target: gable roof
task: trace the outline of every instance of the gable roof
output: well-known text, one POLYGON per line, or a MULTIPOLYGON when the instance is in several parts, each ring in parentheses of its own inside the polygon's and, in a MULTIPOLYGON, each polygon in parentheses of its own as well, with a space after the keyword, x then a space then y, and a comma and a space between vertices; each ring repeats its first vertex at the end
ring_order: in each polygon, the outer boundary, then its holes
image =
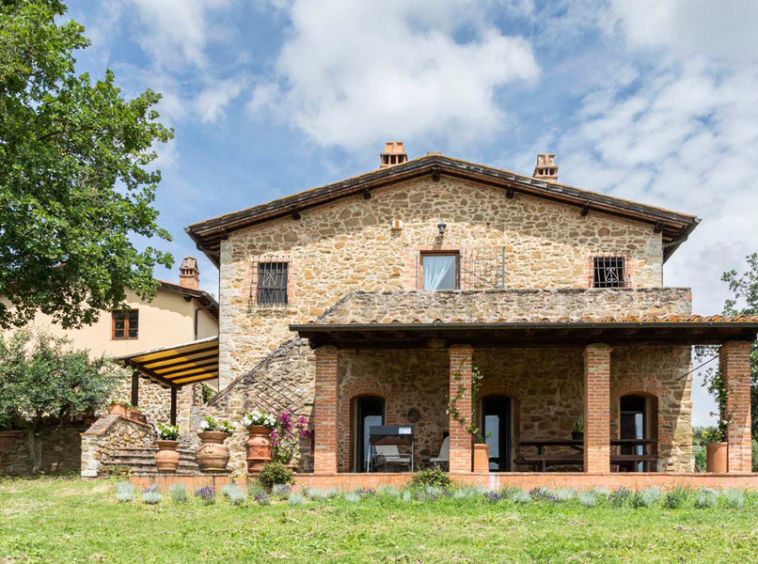
POLYGON ((582 212, 597 211, 651 224, 662 234, 664 246, 664 261, 668 259, 700 221, 697 217, 577 188, 520 175, 507 171, 435 154, 418 158, 399 165, 377 170, 332 184, 314 188, 266 203, 190 225, 185 230, 198 247, 218 267, 220 243, 230 232, 275 219, 289 216, 299 220, 300 211, 361 193, 368 199, 372 190, 426 175, 445 175, 471 180, 503 189, 509 194, 520 193, 560 202, 581 208, 582 212))
POLYGON ((210 294, 204 291, 189 288, 173 283, 159 280, 160 288, 163 289, 181 294, 188 297, 197 299, 203 307, 217 319, 219 316, 219 305, 216 299, 210 294))

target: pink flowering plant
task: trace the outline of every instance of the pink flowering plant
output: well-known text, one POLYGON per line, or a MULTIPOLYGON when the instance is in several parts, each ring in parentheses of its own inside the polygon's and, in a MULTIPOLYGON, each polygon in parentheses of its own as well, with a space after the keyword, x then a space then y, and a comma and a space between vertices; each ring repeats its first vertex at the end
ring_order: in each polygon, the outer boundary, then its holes
POLYGON ((303 415, 297 416, 290 410, 288 409, 281 412, 277 419, 277 425, 271 432, 271 438, 274 448, 274 461, 287 465, 291 463, 298 448, 300 441, 311 437, 310 421, 303 415))

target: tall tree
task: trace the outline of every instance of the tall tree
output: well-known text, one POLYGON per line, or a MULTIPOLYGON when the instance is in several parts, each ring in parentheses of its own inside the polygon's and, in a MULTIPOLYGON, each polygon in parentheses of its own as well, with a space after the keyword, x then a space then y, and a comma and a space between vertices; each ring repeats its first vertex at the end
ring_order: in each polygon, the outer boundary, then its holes
POLYGON ((104 358, 90 359, 87 350, 73 350, 68 340, 43 334, 34 335, 24 329, 10 335, 0 336, 0 426, 26 430, 33 474, 40 471, 44 439, 47 434, 55 432, 67 421, 79 415, 92 414, 106 405, 115 389, 125 378, 124 370, 104 358))
POLYGON ((88 46, 83 26, 73 21, 61 22, 67 6, 59 0, 0 0, 0 292, 11 304, 0 302, 0 328, 24 325, 40 310, 67 328, 95 322, 100 311, 124 308, 126 286, 148 300, 157 289, 151 272, 156 263, 171 267, 172 257, 151 247, 139 252, 130 241, 130 234, 171 240, 169 234, 156 224, 158 213, 152 205, 161 173, 149 167, 156 156, 154 144, 172 139, 174 133, 159 123, 154 107, 161 97, 150 89, 130 101, 124 99, 109 69, 102 80, 93 83, 87 74, 76 74, 73 52, 88 46))

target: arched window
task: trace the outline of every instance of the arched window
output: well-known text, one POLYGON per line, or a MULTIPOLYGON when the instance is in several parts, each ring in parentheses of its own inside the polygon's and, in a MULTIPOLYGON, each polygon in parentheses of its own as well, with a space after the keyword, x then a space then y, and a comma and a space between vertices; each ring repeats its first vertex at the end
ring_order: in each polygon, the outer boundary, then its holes
POLYGON ((354 427, 355 431, 353 465, 356 472, 366 472, 368 468, 368 461, 370 454, 369 431, 372 426, 380 426, 384 424, 385 410, 385 402, 383 398, 375 396, 363 396, 355 399, 354 411, 355 415, 354 427))
POLYGON ((510 397, 499 395, 491 395, 483 398, 481 402, 481 430, 486 442, 490 447, 489 452, 489 470, 494 471, 506 472, 511 470, 512 448, 512 403, 510 397))
MULTIPOLYGON (((619 402, 619 439, 635 440, 657 440, 657 397, 639 394, 621 395, 619 402)), ((648 455, 657 453, 657 444, 653 444, 622 445, 618 452, 623 455, 648 455)), ((641 472, 654 470, 655 464, 649 461, 634 461, 619 464, 619 470, 623 472, 641 472)))

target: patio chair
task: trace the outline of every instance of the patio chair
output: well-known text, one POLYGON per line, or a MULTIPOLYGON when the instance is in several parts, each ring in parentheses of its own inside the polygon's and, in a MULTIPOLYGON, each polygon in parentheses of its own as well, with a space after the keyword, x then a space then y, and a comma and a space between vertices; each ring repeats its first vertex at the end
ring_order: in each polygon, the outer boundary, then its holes
POLYGON ((411 467, 411 455, 400 453, 397 445, 374 445, 375 452, 373 464, 376 471, 410 471, 411 467))
POLYGON ((445 437, 441 446, 438 456, 430 459, 430 465, 433 467, 439 467, 444 470, 448 470, 449 466, 449 437, 445 437))

